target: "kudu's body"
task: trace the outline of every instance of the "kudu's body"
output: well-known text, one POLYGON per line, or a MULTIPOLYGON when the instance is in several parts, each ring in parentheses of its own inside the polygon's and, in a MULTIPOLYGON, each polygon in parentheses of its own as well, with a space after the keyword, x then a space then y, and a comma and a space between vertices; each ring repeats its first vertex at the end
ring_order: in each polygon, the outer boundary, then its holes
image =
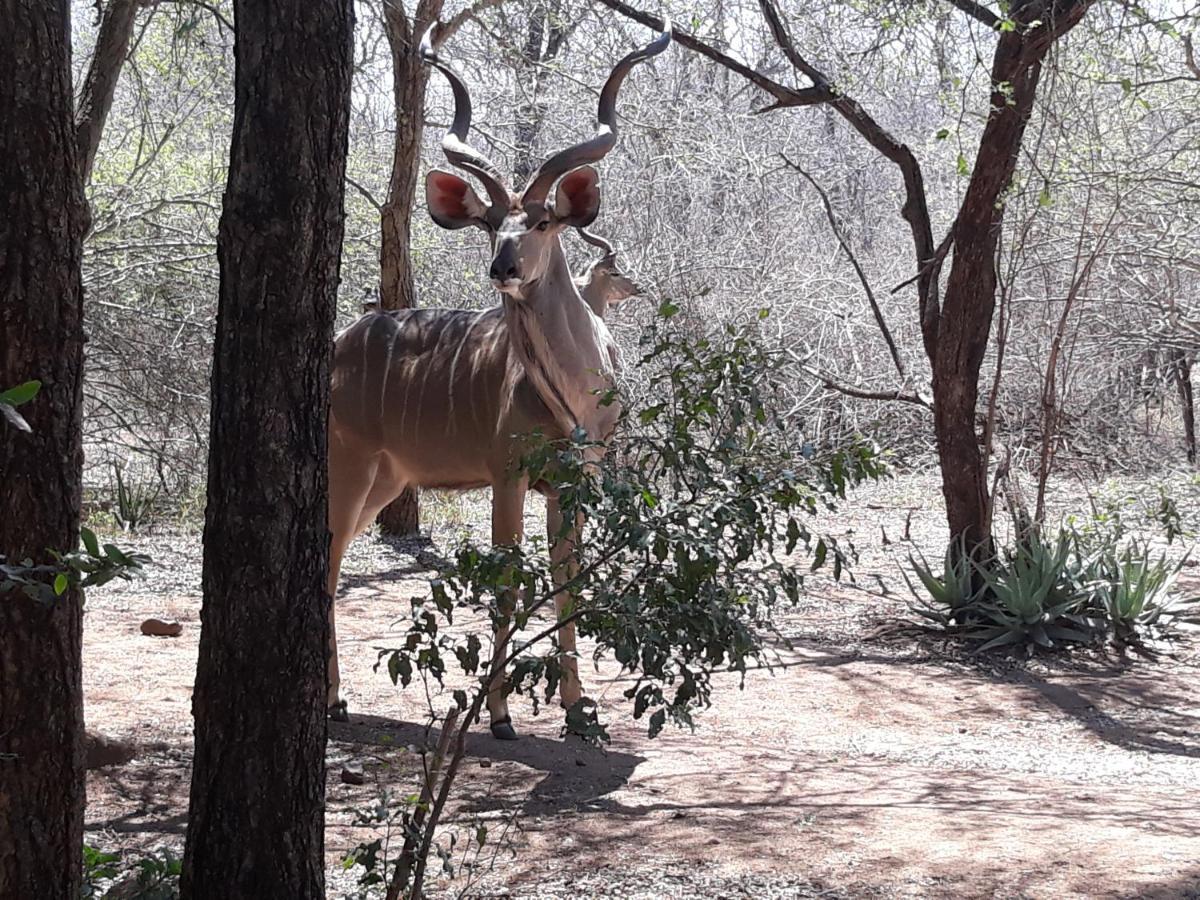
MULTIPOLYGON (((601 159, 615 143, 615 97, 631 66, 666 47, 669 29, 652 44, 617 63, 601 94, 596 137, 547 159, 520 197, 507 190, 493 165, 467 144, 471 104, 464 84, 435 56, 427 33, 421 55, 449 78, 455 97, 455 121, 442 143, 448 159, 483 182, 491 202, 485 204, 461 177, 431 170, 425 182, 432 218, 445 228, 480 227, 488 233, 493 247, 492 282, 504 296, 501 306, 482 311, 420 309, 366 314, 338 336, 335 349, 329 433, 331 560, 329 590, 335 595, 342 558, 349 541, 407 486, 458 489, 492 486, 492 541, 507 545, 521 540, 528 479, 519 467, 526 436, 538 430, 548 439, 564 437, 581 426, 593 440, 607 440, 620 410, 597 401, 611 387, 617 351, 601 318, 582 297, 568 266, 558 235, 568 227, 587 227, 599 211, 598 175, 587 163, 601 159), (546 201, 555 181, 558 185, 552 205, 546 201)), ((558 581, 565 577, 574 531, 564 528, 556 499, 545 485, 534 485, 547 493, 547 524, 558 581)), ((564 625, 559 634, 564 670, 559 697, 569 707, 582 695, 574 655, 574 625, 564 625)), ((585 286, 593 287, 592 303, 604 309, 628 288, 601 268, 602 260, 590 269, 585 286)), ((487 701, 492 730, 498 738, 515 738, 498 672, 487 701)), ((332 604, 329 709, 343 716, 332 604)), ((507 631, 497 633, 494 654, 502 661, 507 645, 507 631)), ((564 591, 557 596, 559 612, 571 599, 564 591)), ((610 246, 607 265, 616 272, 610 246)))

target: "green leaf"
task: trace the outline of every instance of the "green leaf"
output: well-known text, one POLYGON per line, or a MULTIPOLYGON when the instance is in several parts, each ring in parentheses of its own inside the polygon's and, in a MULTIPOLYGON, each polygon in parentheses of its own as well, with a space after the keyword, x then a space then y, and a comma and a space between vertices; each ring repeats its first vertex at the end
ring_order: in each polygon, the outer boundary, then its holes
POLYGON ((1047 183, 1042 189, 1038 197, 1038 205, 1042 208, 1047 208, 1053 205, 1054 201, 1050 193, 1049 186, 1047 183))
POLYGON ((811 568, 814 572, 824 565, 827 557, 828 548, 824 539, 819 539, 814 552, 814 559, 811 568))
POLYGON ((659 315, 665 319, 673 318, 679 311, 680 307, 668 299, 663 301, 658 310, 659 315))
POLYGON ((936 132, 935 137, 939 141, 947 139, 951 133, 948 128, 943 127, 936 132))
POLYGON ((970 172, 970 168, 968 162, 963 154, 959 153, 957 157, 956 166, 957 173, 961 176, 969 176, 970 172))
POLYGON ((33 399, 41 388, 41 382, 37 380, 30 380, 0 393, 0 402, 15 407, 19 406, 33 399))
POLYGON ((61 596, 65 593, 69 586, 69 579, 66 573, 58 573, 54 579, 53 588, 56 596, 61 596))
POLYGON ((95 533, 90 529, 85 526, 81 526, 80 531, 81 539, 88 554, 93 557, 100 557, 100 547, 95 533))

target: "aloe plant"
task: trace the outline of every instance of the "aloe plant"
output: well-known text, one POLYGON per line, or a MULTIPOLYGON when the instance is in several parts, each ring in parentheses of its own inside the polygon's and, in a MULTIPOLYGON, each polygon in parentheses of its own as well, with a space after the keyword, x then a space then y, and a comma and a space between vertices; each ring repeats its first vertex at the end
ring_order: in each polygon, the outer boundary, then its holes
POLYGON ((1140 635, 1163 628, 1188 614, 1200 599, 1178 600, 1171 595, 1173 584, 1186 559, 1172 563, 1165 555, 1155 556, 1147 544, 1137 541, 1125 542, 1115 528, 1080 531, 1069 527, 1050 542, 1034 533, 994 559, 971 560, 954 545, 947 552, 939 574, 923 560, 909 559, 921 589, 908 582, 915 599, 913 611, 943 628, 978 643, 977 653, 1008 646, 1052 649, 1063 643, 1091 643, 1105 636, 1121 644, 1136 641, 1140 635))
POLYGON ((935 572, 922 556, 919 560, 910 554, 909 561, 913 572, 920 581, 925 593, 917 591, 906 573, 902 572, 917 603, 912 608, 918 614, 944 627, 962 626, 970 623, 972 610, 978 597, 971 560, 960 544, 948 546, 944 555, 940 574, 935 572))

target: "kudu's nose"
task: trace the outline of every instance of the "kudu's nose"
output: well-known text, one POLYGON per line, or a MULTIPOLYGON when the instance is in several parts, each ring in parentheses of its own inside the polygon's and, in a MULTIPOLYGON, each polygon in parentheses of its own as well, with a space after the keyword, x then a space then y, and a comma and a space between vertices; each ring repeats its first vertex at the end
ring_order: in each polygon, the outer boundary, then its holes
POLYGON ((492 279, 498 281, 506 281, 518 278, 518 272, 514 262, 497 259, 492 263, 489 274, 492 279))
POLYGON ((490 267, 489 275, 492 280, 503 283, 513 280, 519 280, 518 263, 518 254, 512 242, 507 240, 500 242, 490 267))

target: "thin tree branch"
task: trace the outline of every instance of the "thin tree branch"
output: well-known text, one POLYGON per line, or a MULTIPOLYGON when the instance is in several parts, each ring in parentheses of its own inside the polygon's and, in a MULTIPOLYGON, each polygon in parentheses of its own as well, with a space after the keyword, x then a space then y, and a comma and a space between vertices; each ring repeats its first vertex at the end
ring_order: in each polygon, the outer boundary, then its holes
POLYGON ((1200 79, 1200 66, 1197 62, 1193 44, 1192 35, 1189 34, 1182 37, 1185 56, 1185 64, 1189 70, 1196 79, 1200 79))
POLYGON ((1001 19, 990 10, 973 0, 946 0, 953 6, 992 29, 997 29, 1001 23, 1001 19))
POLYGON ((375 198, 373 194, 365 187, 356 181, 347 174, 345 177, 345 181, 357 190, 377 212, 382 212, 383 204, 375 198))
MULTIPOLYGON (((817 105, 829 102, 832 96, 828 88, 822 84, 809 88, 798 89, 782 84, 757 71, 683 30, 676 23, 673 27, 672 34, 676 42, 740 75, 774 98, 774 103, 757 112, 764 112, 781 108, 817 105)), ((599 0, 606 6, 635 21, 654 29, 662 29, 662 19, 643 12, 619 0, 599 0)))
POLYGON ((90 183, 93 166, 107 117, 111 108, 118 79, 129 52, 129 47, 137 13, 143 6, 152 5, 141 0, 111 0, 102 13, 94 50, 80 94, 76 119, 76 143, 84 184, 90 183))
MULTIPOLYGON (((927 357, 932 361, 936 356, 940 311, 938 296, 938 277, 940 270, 933 241, 931 221, 920 166, 915 156, 907 146, 899 142, 850 96, 825 87, 830 98, 827 102, 873 147, 900 170, 905 187, 906 199, 901 211, 903 217, 909 224, 920 274, 917 281, 920 322, 927 357)), ((817 84, 828 86, 828 79, 800 54, 786 28, 773 0, 760 0, 760 7, 775 40, 789 60, 817 84)))
POLYGON ((827 194, 820 184, 804 169, 789 159, 783 154, 779 154, 784 163, 802 176, 812 185, 819 195, 831 230, 849 259, 864 290, 866 297, 896 369, 902 381, 907 381, 907 374, 892 334, 865 273, 842 232, 827 194))
POLYGON ((899 390, 887 391, 875 391, 841 384, 818 370, 801 363, 800 369, 806 374, 821 382, 826 388, 857 399, 907 403, 917 405, 929 410, 934 409, 930 400, 918 394, 910 394, 899 390))
POLYGON ((436 30, 433 40, 435 47, 439 47, 452 36, 468 21, 477 17, 487 10, 501 5, 506 0, 478 0, 474 4, 459 12, 436 30))

